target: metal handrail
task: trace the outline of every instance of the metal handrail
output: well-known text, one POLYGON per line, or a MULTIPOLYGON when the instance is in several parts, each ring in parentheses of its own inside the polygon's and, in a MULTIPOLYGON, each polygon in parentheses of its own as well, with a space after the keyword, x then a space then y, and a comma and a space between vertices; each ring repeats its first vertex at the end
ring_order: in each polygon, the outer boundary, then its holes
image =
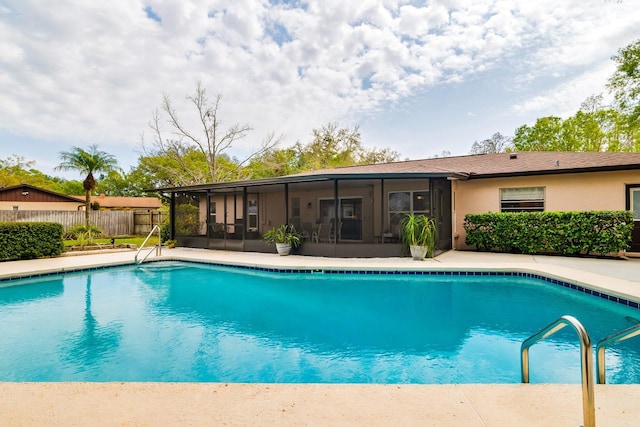
POLYGON ((522 383, 529 383, 529 348, 538 342, 554 334, 568 325, 573 326, 577 333, 580 339, 581 349, 581 368, 584 427, 595 427, 595 415, 593 375, 593 360, 591 339, 583 325, 574 316, 564 315, 524 341, 521 348, 522 383))
POLYGON ((154 249, 156 250, 156 256, 161 255, 161 230, 159 225, 155 225, 147 236, 138 250, 134 258, 136 264, 139 264, 145 261, 154 249), (158 244, 153 246, 149 252, 144 256, 139 262, 138 257, 140 253, 149 239, 153 234, 157 230, 158 236, 158 244))
POLYGON ((640 335, 640 323, 635 325, 620 331, 604 338, 597 343, 596 350, 596 360, 597 382, 599 384, 606 384, 605 352, 607 346, 617 343, 636 336, 640 335))

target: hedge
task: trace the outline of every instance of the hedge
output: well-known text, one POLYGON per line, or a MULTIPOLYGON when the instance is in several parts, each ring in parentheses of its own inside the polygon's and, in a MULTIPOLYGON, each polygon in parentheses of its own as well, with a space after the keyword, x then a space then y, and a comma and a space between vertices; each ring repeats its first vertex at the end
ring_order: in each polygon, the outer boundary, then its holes
POLYGON ((630 245, 633 226, 633 217, 631 211, 591 211, 587 212, 534 212, 469 214, 465 216, 464 228, 466 232, 466 244, 473 246, 480 250, 531 254, 540 253, 564 255, 586 255, 593 254, 606 255, 628 249, 630 245))
POLYGON ((58 223, 30 222, 20 222, 18 223, 0 223, 0 261, 18 260, 60 255, 64 251, 63 240, 63 229, 62 225, 58 223))

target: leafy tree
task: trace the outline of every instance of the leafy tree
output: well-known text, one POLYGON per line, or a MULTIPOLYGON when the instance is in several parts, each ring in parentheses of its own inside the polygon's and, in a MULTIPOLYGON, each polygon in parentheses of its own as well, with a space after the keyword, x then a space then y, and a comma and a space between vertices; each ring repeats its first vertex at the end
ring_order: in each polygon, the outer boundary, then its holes
POLYGON ((161 159, 162 163, 160 168, 164 173, 172 176, 175 185, 184 185, 209 182, 221 182, 231 180, 246 163, 277 145, 281 139, 271 134, 263 140, 261 148, 249 155, 245 160, 229 162, 230 158, 223 159, 222 155, 238 141, 246 137, 252 129, 248 124, 235 124, 225 130, 222 129, 219 114, 221 95, 217 95, 214 102, 210 104, 205 90, 199 81, 194 94, 185 97, 195 108, 195 117, 199 125, 199 129, 189 129, 179 118, 168 94, 163 95, 161 110, 166 117, 172 130, 171 137, 164 137, 161 114, 157 109, 149 124, 154 136, 151 145, 146 145, 143 135, 142 144, 146 157, 161 159))
POLYGON ((337 123, 330 123, 318 129, 313 129, 313 139, 310 143, 303 145, 298 141, 294 148, 298 151, 303 169, 312 170, 331 168, 356 164, 356 157, 361 146, 360 141, 360 134, 357 127, 352 129, 344 128, 338 128, 337 123))
POLYGON ((513 143, 516 150, 521 151, 572 151, 564 142, 562 138, 562 119, 554 116, 538 118, 533 126, 524 125, 517 128, 513 139, 513 143))
POLYGON ((60 179, 61 182, 54 188, 50 188, 51 190, 62 194, 69 195, 83 195, 85 192, 82 181, 76 180, 68 180, 60 179))
POLYGON ((29 183, 22 179, 26 174, 25 167, 31 166, 34 162, 26 162, 23 157, 15 156, 11 156, 5 160, 0 159, 0 187, 7 187, 17 185, 23 183, 29 183))
POLYGON ((74 180, 66 180, 62 178, 50 176, 43 173, 33 167, 35 163, 34 161, 27 161, 24 157, 12 155, 5 159, 0 159, 0 187, 7 186, 12 186, 20 184, 27 184, 63 194, 74 195, 79 195, 84 193, 81 182, 74 180))
POLYGON ((577 152, 600 151, 618 152, 623 151, 638 151, 640 130, 640 123, 633 120, 631 116, 610 107, 602 106, 602 95, 596 95, 588 98, 583 102, 579 111, 574 115, 563 120, 557 117, 547 117, 539 118, 533 126, 524 125, 517 129, 513 142, 515 149, 521 151, 573 151, 577 152))
POLYGON ((609 80, 607 87, 614 96, 617 103, 621 111, 630 114, 632 121, 637 121, 640 117, 640 38, 627 46, 618 50, 617 54, 611 58, 617 63, 616 70, 609 80))
POLYGON ((294 145, 294 150, 298 152, 300 169, 304 171, 322 169, 396 161, 399 157, 398 153, 389 149, 368 149, 362 145, 361 136, 357 126, 351 129, 347 128, 339 128, 337 123, 330 123, 312 131, 313 137, 312 141, 304 146, 299 142, 294 145))
POLYGON ((90 226, 91 194, 97 184, 93 175, 94 172, 108 172, 114 169, 117 165, 117 161, 114 156, 102 151, 98 151, 98 145, 90 145, 88 151, 78 147, 73 147, 71 151, 60 153, 61 162, 56 168, 56 170, 76 170, 86 177, 83 182, 83 187, 85 191, 85 219, 87 230, 90 226))
POLYGON ((523 125, 516 130, 513 143, 516 150, 525 151, 640 151, 640 39, 617 51, 612 58, 617 64, 616 70, 609 80, 607 87, 614 96, 617 105, 613 107, 602 105, 603 95, 594 95, 585 100, 576 114, 564 120, 552 116, 539 118, 533 126, 523 125))
POLYGON ((138 159, 138 165, 135 170, 139 174, 147 176, 151 187, 168 187, 188 185, 192 183, 199 183, 206 182, 207 173, 206 170, 206 161, 200 153, 193 149, 170 153, 161 153, 159 152, 154 155, 149 155, 143 156, 138 159))
POLYGON ((359 165, 378 164, 398 161, 400 158, 400 154, 396 151, 389 148, 379 148, 367 149, 365 148, 360 154, 358 162, 359 165))
POLYGON ((312 129, 313 138, 311 142, 304 144, 299 141, 291 147, 282 149, 272 149, 268 150, 258 157, 254 158, 246 168, 246 178, 261 178, 281 176, 315 170, 358 165, 385 163, 398 160, 400 154, 387 148, 379 149, 375 148, 370 149, 363 146, 358 128, 341 128, 335 123, 330 123, 318 129, 312 129))
POLYGON ((491 138, 486 139, 480 142, 474 142, 471 149, 470 154, 478 154, 501 153, 507 151, 512 145, 513 138, 509 136, 505 136, 498 132, 493 134, 491 138))
POLYGON ((96 192, 106 194, 113 196, 136 197, 142 197, 147 196, 145 190, 152 188, 153 186, 150 182, 149 178, 135 169, 128 173, 118 169, 113 169, 105 175, 101 175, 100 179, 96 186, 96 192))
POLYGON ((268 150, 260 156, 252 159, 246 169, 248 179, 256 179, 283 176, 297 173, 301 171, 300 158, 297 151, 293 148, 285 148, 281 149, 276 149, 268 150))

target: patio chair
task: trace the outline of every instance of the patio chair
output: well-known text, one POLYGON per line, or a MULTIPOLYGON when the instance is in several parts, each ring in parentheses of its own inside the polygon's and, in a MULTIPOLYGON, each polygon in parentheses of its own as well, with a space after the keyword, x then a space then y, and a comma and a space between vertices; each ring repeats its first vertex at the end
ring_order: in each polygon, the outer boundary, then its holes
POLYGON ((332 241, 336 241, 336 239, 341 239, 342 230, 343 222, 338 220, 337 229, 336 226, 335 220, 331 219, 330 226, 330 236, 329 241, 334 240, 332 241))
POLYGON ((299 230, 305 240, 310 240, 312 236, 313 232, 313 228, 311 224, 307 222, 303 222, 301 225, 301 229, 299 230))
POLYGON ((320 223, 319 226, 317 234, 317 241, 320 242, 326 242, 331 243, 332 241, 332 229, 330 225, 325 223, 320 223))
POLYGON ((296 230, 296 231, 300 232, 302 228, 301 221, 299 217, 292 217, 290 223, 296 230))

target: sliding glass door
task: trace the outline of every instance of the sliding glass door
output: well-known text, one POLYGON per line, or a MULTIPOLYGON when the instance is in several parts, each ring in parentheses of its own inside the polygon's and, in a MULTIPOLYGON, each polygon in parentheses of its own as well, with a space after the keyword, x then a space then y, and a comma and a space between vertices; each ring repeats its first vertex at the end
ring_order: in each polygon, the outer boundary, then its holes
MULTIPOLYGON (((339 199, 339 217, 337 229, 338 240, 362 241, 362 197, 344 197, 339 199)), ((334 220, 335 212, 333 199, 320 199, 319 204, 318 221, 326 226, 331 227, 332 236, 335 236, 336 229, 334 220)))

